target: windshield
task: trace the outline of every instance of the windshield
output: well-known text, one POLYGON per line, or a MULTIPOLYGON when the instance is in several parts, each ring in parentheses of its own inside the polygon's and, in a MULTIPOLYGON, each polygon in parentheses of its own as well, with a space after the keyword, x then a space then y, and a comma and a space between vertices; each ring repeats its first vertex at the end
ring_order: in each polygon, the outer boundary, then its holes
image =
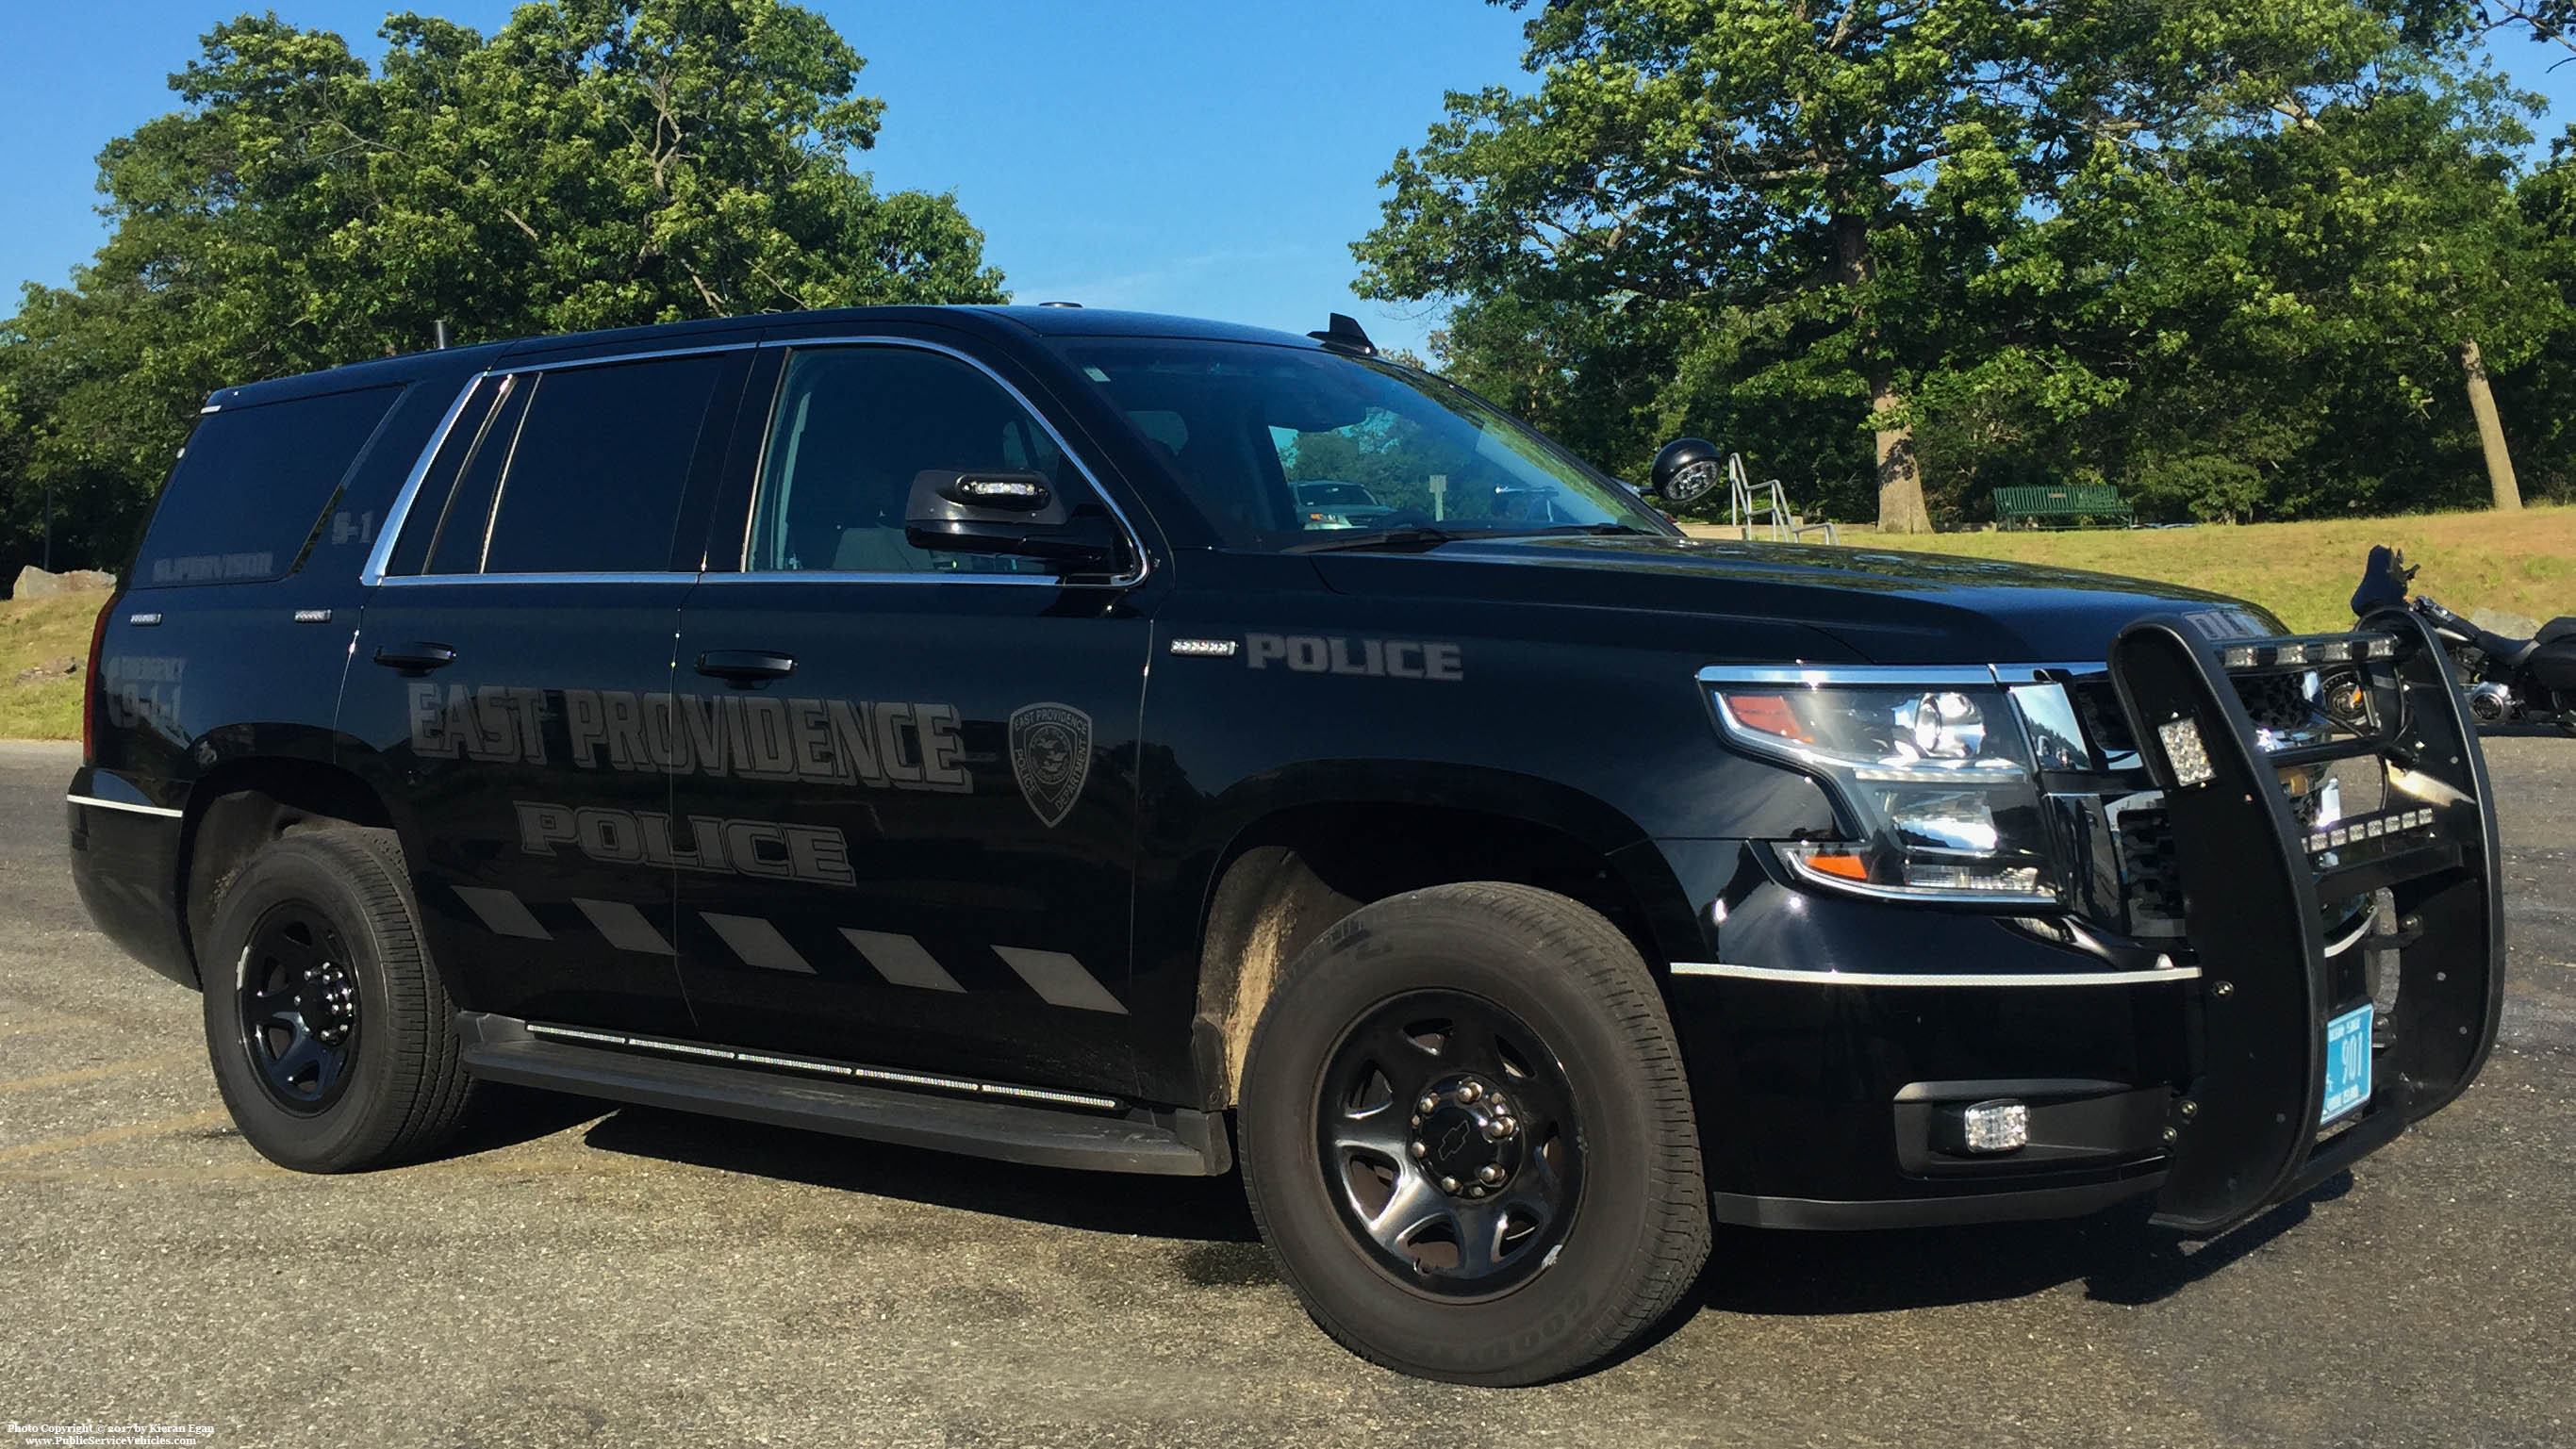
POLYGON ((1231 547, 1260 551, 1367 545, 1374 540, 1585 531, 1671 532, 1668 525, 1624 486, 1602 477, 1532 430, 1454 387, 1407 368, 1328 352, 1261 344, 1178 339, 1121 338, 1069 341, 1064 354, 1170 462, 1201 511, 1231 547))

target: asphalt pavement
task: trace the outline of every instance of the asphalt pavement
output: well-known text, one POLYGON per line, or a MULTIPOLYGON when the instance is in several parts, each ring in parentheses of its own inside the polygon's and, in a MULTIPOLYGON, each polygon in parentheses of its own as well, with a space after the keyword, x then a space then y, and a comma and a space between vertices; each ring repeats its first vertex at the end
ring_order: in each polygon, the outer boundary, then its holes
POLYGON ((1308 1324, 1257 1242, 1237 1184, 1032 1170, 643 1110, 534 1097, 446 1160, 382 1174, 322 1179, 268 1166, 228 1126, 202 1055, 197 997, 128 961, 91 930, 66 876, 62 790, 77 760, 64 747, 0 744, 0 1449, 43 1437, 29 1425, 203 1427, 205 1445, 513 1446, 518 1445, 1422 1445, 2503 1445, 2576 1443, 2576 739, 2530 736, 2489 741, 2508 851, 2512 978, 2502 1043, 2468 1096, 2316 1193, 2214 1243, 2185 1242, 2128 1208, 2076 1222, 1831 1236, 1721 1229, 1696 1311, 1657 1343, 1590 1378, 1532 1390, 1486 1391, 1410 1381, 1351 1358, 1308 1324))

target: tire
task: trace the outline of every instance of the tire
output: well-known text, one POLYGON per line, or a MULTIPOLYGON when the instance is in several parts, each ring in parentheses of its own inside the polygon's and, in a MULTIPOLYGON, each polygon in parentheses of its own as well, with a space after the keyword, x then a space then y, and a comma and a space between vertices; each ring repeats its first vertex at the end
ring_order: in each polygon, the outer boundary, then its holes
POLYGON ((400 847, 390 831, 344 827, 284 836, 257 851, 222 891, 201 964, 206 1035, 218 1088, 237 1126, 256 1151, 283 1167, 314 1173, 358 1172, 430 1156, 452 1136, 467 1111, 473 1085, 461 1067, 452 1006, 427 957, 400 847))
POLYGON ((1530 1385, 1579 1372, 1618 1352, 1678 1307, 1709 1253, 1710 1228, 1694 1114, 1673 1029, 1650 971, 1628 940, 1602 916, 1563 896, 1513 884, 1468 882, 1374 902, 1336 924, 1287 966, 1248 1046, 1239 1116, 1242 1168, 1253 1213, 1287 1280, 1320 1328, 1359 1355, 1408 1375, 1489 1386, 1530 1385))

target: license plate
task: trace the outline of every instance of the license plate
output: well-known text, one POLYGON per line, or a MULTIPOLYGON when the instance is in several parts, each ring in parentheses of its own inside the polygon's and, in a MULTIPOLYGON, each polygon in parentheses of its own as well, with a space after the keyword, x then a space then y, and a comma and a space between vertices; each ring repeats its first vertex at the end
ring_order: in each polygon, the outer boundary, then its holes
POLYGON ((2331 1020, 2326 1029, 2321 1126, 2362 1106, 2371 1096, 2371 1041, 2374 1007, 2366 1004, 2331 1020))

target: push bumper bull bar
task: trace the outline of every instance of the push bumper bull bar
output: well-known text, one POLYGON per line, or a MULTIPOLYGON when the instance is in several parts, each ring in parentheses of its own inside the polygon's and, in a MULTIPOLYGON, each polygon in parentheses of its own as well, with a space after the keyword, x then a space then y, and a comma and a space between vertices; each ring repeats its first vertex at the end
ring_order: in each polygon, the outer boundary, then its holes
POLYGON ((2499 1027, 2505 954, 2498 841, 2487 770, 2463 701, 2437 641, 2409 611, 2390 608, 2365 619, 2360 634, 2271 639, 2210 638, 2207 616, 2154 616, 2128 626, 2111 651, 2110 674, 2145 763, 2164 794, 2184 908, 2184 936, 2200 967, 2197 1073, 2173 1105, 2167 1173, 2154 1218, 2187 1231, 2218 1232, 2327 1180, 2461 1094, 2483 1066, 2499 1027), (2328 955, 2324 905, 2390 890, 2400 928, 2360 944, 2397 955, 2397 996, 2371 1051, 2371 1095, 2323 1127, 2329 1023, 2369 999, 2346 955, 2328 955), (2373 758, 2383 763, 2388 809, 2320 830, 2301 825, 2280 778, 2291 767, 2373 758), (2305 698, 2314 729, 2258 726, 2247 706, 2247 689, 2264 698, 2305 698))

